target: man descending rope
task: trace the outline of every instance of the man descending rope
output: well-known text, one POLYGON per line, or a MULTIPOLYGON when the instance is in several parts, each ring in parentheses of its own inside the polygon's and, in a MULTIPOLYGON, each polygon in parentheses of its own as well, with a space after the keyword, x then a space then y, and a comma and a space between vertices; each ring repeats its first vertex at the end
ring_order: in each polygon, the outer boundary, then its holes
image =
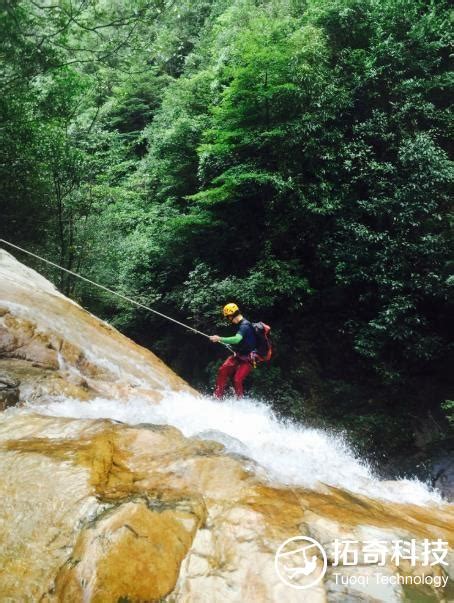
POLYGON ((258 362, 269 360, 271 356, 271 345, 268 338, 270 328, 262 323, 253 324, 243 317, 236 303, 229 303, 223 309, 223 316, 239 328, 235 336, 227 337, 221 337, 217 335, 210 336, 211 342, 220 343, 234 347, 234 354, 228 357, 219 369, 214 394, 218 398, 222 398, 230 377, 232 380, 235 392, 237 397, 242 397, 244 393, 244 381, 258 362))
POLYGON ((243 397, 243 383, 245 379, 258 362, 270 361, 272 350, 269 336, 270 327, 263 322, 251 323, 242 316, 237 305, 233 303, 227 304, 223 310, 224 316, 233 324, 238 325, 238 330, 236 335, 232 337, 221 337, 217 335, 211 336, 197 329, 105 286, 55 263, 6 240, 0 238, 0 242, 48 264, 130 303, 142 308, 191 331, 209 339, 213 342, 219 342, 231 350, 231 344, 235 347, 234 354, 227 359, 219 370, 216 385, 215 396, 219 398, 223 396, 229 378, 232 377, 235 392, 238 397, 243 397))

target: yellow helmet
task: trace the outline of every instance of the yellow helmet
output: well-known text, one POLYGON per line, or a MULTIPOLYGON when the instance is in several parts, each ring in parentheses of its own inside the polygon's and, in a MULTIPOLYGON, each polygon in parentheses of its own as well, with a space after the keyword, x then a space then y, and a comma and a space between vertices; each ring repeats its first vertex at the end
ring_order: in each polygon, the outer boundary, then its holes
POLYGON ((229 303, 223 307, 223 313, 224 317, 232 316, 233 315, 238 312, 239 312, 239 310, 238 306, 234 303, 229 303))

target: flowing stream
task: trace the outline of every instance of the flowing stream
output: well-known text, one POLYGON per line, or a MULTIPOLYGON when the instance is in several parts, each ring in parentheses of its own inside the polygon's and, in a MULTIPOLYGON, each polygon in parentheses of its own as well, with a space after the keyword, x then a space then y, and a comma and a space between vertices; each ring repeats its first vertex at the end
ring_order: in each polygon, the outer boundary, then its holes
POLYGON ((229 452, 243 455, 256 463, 266 478, 275 483, 318 489, 323 483, 372 497, 396 502, 422 505, 443 503, 439 493, 416 479, 404 479, 396 481, 383 481, 378 478, 371 467, 357 456, 343 437, 325 430, 305 427, 293 423, 280 421, 265 403, 250 399, 230 399, 220 402, 207 397, 196 397, 189 393, 168 392, 160 404, 154 404, 143 398, 122 401, 100 398, 87 401, 59 397, 47 403, 11 412, 37 412, 48 415, 78 418, 107 418, 133 425, 144 423, 173 425, 182 431, 185 436, 214 440, 223 444, 229 452))
POLYGON ((266 403, 251 399, 216 401, 209 397, 198 396, 169 368, 149 351, 138 346, 114 329, 59 293, 51 283, 4 251, 0 250, 0 296, 2 307, 11 313, 7 326, 5 316, 0 317, 8 329, 13 329, 12 341, 20 341, 20 357, 24 358, 24 349, 28 350, 28 360, 42 362, 56 361, 63 374, 72 373, 81 378, 93 374, 110 397, 84 401, 68 397, 43 398, 45 403, 32 403, 6 412, 19 413, 37 413, 76 418, 107 418, 133 425, 144 423, 175 425, 186 436, 215 440, 225 445, 228 451, 246 457, 256 464, 259 472, 274 483, 318 489, 326 484, 375 498, 404 503, 423 505, 439 504, 443 502, 440 494, 416 479, 381 481, 371 467, 355 453, 344 437, 326 430, 310 428, 279 420, 266 403), (129 397, 134 388, 152 393, 159 402, 153 402, 151 397, 129 397), (117 385, 127 387, 128 395, 124 397, 117 385))

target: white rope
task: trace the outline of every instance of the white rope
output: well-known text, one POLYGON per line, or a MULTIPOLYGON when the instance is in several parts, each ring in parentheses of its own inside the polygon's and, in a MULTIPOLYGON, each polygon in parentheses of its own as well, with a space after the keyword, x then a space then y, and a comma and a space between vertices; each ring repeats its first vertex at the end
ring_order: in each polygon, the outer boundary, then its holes
MULTIPOLYGON (((115 291, 110 289, 83 276, 42 257, 23 248, 1 238, 0 242, 10 246, 33 257, 76 277, 107 292, 146 310, 151 312, 183 327, 207 338, 210 338, 207 334, 158 311, 115 291)), ((226 344, 222 344, 230 350, 231 348, 226 344)))
MULTIPOLYGON (((114 291, 87 278, 52 262, 3 239, 0 239, 0 242, 10 246, 29 255, 85 281, 137 306, 147 310, 188 329, 203 336, 208 338, 209 336, 202 332, 153 309, 114 291)), ((284 484, 292 493, 296 501, 298 507, 300 507, 304 516, 305 510, 295 489, 291 484, 284 484)), ((271 481, 273 480, 271 473, 265 469, 265 471, 271 481)), ((232 352, 233 351, 230 345, 226 344, 222 344, 232 352)))

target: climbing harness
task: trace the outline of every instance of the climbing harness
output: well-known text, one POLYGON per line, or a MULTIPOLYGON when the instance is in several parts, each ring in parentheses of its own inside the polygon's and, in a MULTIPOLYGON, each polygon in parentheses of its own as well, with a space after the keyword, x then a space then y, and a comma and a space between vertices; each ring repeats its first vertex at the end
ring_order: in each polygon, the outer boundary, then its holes
MULTIPOLYGON (((10 242, 0 238, 0 242, 27 254, 48 264, 99 288, 109 293, 157 315, 204 337, 209 338, 209 335, 198 330, 169 316, 141 303, 136 301, 105 286, 95 282, 81 275, 63 267, 51 261, 10 242)), ((229 345, 219 342, 231 351, 233 350, 229 345)))
MULTIPOLYGON (((111 294, 153 313, 159 316, 209 339, 209 335, 179 321, 156 310, 108 288, 57 264, 10 242, 0 238, 0 242, 31 256, 80 279, 86 282, 106 291, 111 294)), ((297 506, 299 506, 304 514, 305 510, 301 503, 300 496, 291 484, 287 484, 288 489, 294 496, 297 506)), ((231 352, 236 354, 228 344, 222 344, 231 352)), ((303 549, 303 553, 305 560, 305 567, 309 563, 303 549)), ((308 570, 304 567, 300 571, 305 574, 308 570)), ((270 480, 274 479, 270 475, 270 480)), ((253 364, 256 365, 256 359, 253 364)))

